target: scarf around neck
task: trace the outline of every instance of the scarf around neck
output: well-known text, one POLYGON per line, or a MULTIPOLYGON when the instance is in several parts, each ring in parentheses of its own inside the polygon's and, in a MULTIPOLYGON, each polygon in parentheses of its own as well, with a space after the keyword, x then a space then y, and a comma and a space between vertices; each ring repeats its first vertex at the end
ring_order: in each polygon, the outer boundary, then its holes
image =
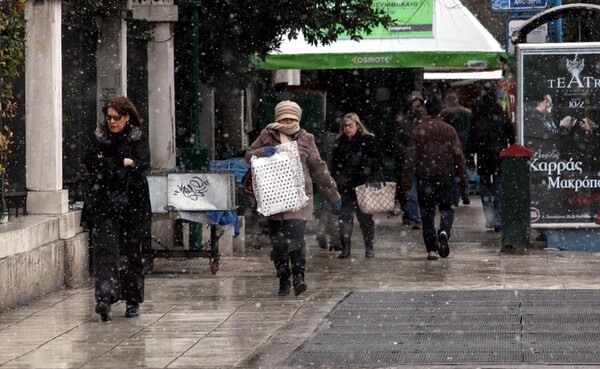
POLYGON ((300 130, 300 127, 299 122, 297 122, 290 124, 285 124, 274 122, 276 123, 271 123, 264 128, 268 129, 272 129, 280 132, 289 136, 291 136, 296 133, 300 130))

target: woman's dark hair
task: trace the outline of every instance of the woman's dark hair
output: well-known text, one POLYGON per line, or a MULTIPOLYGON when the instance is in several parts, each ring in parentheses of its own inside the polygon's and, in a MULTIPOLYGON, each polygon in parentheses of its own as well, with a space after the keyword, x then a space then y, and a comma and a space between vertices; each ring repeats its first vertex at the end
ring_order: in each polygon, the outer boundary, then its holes
POLYGON ((129 123, 136 127, 141 128, 141 119, 137 110, 135 106, 131 101, 131 100, 124 96, 120 96, 116 95, 108 98, 105 102, 102 109, 103 114, 106 115, 109 108, 113 108, 118 114, 123 115, 129 115, 129 123))

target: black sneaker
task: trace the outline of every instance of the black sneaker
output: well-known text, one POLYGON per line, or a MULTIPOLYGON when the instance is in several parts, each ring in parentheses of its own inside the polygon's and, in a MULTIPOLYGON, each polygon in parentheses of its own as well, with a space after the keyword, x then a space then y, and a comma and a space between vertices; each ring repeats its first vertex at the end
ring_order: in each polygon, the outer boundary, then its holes
POLYGON ((450 251, 448 241, 448 236, 446 232, 442 230, 439 234, 438 238, 440 245, 438 251, 439 256, 443 258, 445 258, 449 255, 450 251))
POLYGON ((111 321, 112 317, 111 308, 111 304, 103 302, 97 302, 95 309, 95 312, 101 316, 101 320, 107 322, 111 321))
POLYGON ((125 317, 130 318, 139 316, 139 304, 137 303, 132 303, 128 302, 126 305, 126 308, 125 317))
POLYGON ((434 251, 430 251, 427 256, 427 260, 433 261, 434 260, 438 260, 438 257, 436 252, 434 251))
POLYGON ((374 258, 375 256, 374 250, 372 249, 366 249, 365 252, 365 258, 374 258))

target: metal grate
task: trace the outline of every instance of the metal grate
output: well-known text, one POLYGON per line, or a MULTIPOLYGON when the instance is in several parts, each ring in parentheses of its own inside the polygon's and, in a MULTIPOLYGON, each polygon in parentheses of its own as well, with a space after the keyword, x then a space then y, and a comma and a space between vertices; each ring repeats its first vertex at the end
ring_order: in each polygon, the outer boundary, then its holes
POLYGON ((376 366, 380 365, 453 364, 600 364, 600 308, 600 290, 503 290, 495 291, 361 292, 348 294, 329 314, 316 330, 315 334, 288 357, 285 363, 294 366, 330 365, 334 366, 353 365, 376 366))

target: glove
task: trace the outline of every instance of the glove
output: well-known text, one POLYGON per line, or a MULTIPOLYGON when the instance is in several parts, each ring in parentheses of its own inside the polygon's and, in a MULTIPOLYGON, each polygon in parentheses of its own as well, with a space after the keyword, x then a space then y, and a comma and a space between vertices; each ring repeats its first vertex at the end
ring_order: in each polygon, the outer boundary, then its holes
POLYGON ((340 199, 331 204, 331 211, 333 215, 339 215, 342 203, 340 199))
POLYGON ((277 148, 273 146, 267 146, 263 148, 263 153, 265 157, 269 157, 273 155, 277 152, 277 148))

